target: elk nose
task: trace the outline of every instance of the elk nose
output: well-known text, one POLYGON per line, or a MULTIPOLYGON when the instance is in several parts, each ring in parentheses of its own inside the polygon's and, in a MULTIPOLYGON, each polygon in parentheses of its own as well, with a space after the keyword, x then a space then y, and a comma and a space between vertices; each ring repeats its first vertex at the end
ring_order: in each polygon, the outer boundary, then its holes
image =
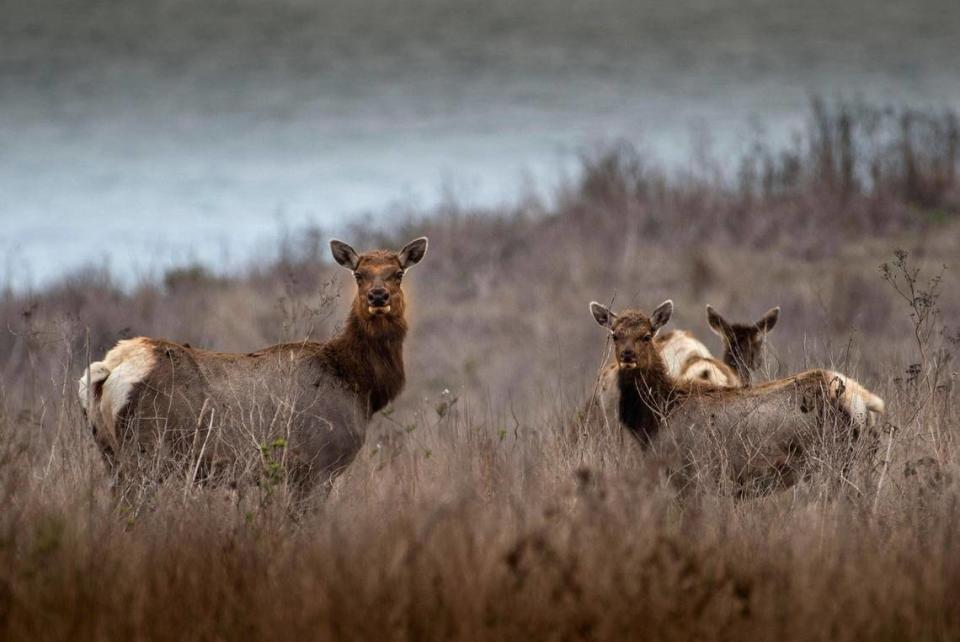
POLYGON ((368 304, 373 307, 383 307, 389 302, 390 294, 385 288, 376 288, 369 291, 367 295, 368 304))
POLYGON ((636 354, 634 350, 630 349, 626 349, 621 352, 621 361, 632 361, 636 359, 636 354))

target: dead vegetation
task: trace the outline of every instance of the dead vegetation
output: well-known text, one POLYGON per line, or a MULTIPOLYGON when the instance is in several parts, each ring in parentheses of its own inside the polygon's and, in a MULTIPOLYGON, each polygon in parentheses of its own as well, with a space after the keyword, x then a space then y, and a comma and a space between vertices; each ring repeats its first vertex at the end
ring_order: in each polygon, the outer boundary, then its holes
POLYGON ((353 287, 325 261, 325 236, 307 234, 290 240, 281 260, 230 278, 190 269, 125 291, 100 271, 74 276, 41 293, 5 293, 0 304, 0 635, 9 639, 624 639, 955 639, 960 633, 959 487, 957 354, 960 350, 960 307, 955 274, 940 267, 960 254, 956 148, 949 145, 951 116, 879 115, 900 127, 874 132, 890 145, 857 144, 866 125, 856 107, 816 111, 817 123, 792 159, 760 150, 737 184, 711 177, 666 178, 625 147, 585 161, 584 175, 551 205, 527 203, 510 212, 465 212, 452 205, 385 230, 357 229, 357 247, 396 246, 415 229, 431 238, 430 272, 413 282, 406 392, 378 416, 357 459, 315 510, 291 520, 284 477, 270 475, 283 444, 251 449, 250 458, 266 472, 255 487, 200 487, 179 477, 118 502, 75 400, 74 382, 87 361, 124 336, 163 336, 217 349, 242 351, 283 340, 330 336, 353 287), (755 318, 774 302, 784 309, 775 333, 769 335, 765 379, 815 366, 848 372, 886 400, 887 412, 876 432, 878 449, 847 477, 833 467, 829 443, 806 481, 779 495, 746 502, 708 491, 678 500, 634 451, 605 436, 572 444, 563 436, 604 361, 604 347, 585 308, 590 299, 648 308, 669 296, 677 304, 673 324, 712 341, 702 313, 705 301, 738 318, 755 318))

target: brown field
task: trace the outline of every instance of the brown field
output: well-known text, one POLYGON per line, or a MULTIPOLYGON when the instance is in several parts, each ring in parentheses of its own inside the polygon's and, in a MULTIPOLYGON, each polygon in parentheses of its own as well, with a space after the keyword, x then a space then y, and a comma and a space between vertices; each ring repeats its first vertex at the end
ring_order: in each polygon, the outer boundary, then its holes
POLYGON ((124 336, 160 336, 224 350, 248 351, 277 341, 330 335, 352 295, 351 279, 328 260, 325 234, 311 230, 285 238, 278 259, 228 277, 189 267, 128 291, 95 268, 39 292, 2 294, 0 312, 0 635, 7 639, 438 639, 960 639, 960 407, 960 296, 954 267, 960 254, 960 133, 955 115, 878 110, 862 105, 816 105, 797 148, 775 154, 761 144, 734 169, 706 159, 699 172, 669 177, 624 145, 585 155, 583 173, 546 204, 532 199, 500 212, 466 212, 453 203, 432 212, 394 212, 400 221, 380 229, 359 225, 347 240, 359 248, 398 246, 418 234, 430 236, 430 252, 406 283, 411 302, 406 392, 372 424, 360 457, 313 510, 292 517, 282 474, 239 489, 198 487, 176 477, 155 488, 114 488, 79 413, 74 385, 86 363, 124 336), (887 413, 874 435, 880 449, 843 476, 827 456, 800 486, 749 502, 707 491, 679 499, 651 473, 634 446, 600 437, 573 445, 563 435, 589 394, 604 355, 604 336, 586 310, 591 299, 647 310, 670 296, 677 308, 669 327, 689 328, 719 354, 718 340, 707 329, 703 304, 711 303, 731 319, 750 319, 779 304, 784 312, 769 340, 768 377, 826 365, 854 376, 886 400, 887 413))

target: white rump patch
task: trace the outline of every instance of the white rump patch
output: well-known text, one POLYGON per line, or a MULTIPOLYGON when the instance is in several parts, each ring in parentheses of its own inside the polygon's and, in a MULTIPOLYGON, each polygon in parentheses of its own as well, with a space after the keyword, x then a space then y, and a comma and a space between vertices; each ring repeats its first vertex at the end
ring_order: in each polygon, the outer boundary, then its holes
POLYGON ((78 395, 81 406, 90 420, 96 423, 95 417, 99 416, 99 408, 93 387, 97 384, 102 382, 109 376, 110 372, 109 368, 102 362, 95 362, 90 364, 81 377, 78 382, 78 395))
POLYGON ((677 381, 692 381, 727 387, 740 387, 739 378, 732 378, 728 369, 720 362, 715 359, 707 347, 687 331, 677 330, 667 337, 658 347, 660 354, 666 365, 668 376, 677 381))
POLYGON ((716 360, 712 358, 699 358, 688 363, 680 379, 690 381, 700 382, 722 387, 740 387, 739 377, 733 378, 729 370, 716 360))
POLYGON ((688 332, 681 330, 676 330, 662 343, 658 347, 660 354, 666 365, 668 376, 674 379, 681 379, 684 374, 684 367, 692 356, 707 359, 713 359, 712 355, 707 347, 688 332))
POLYGON ((885 411, 885 405, 884 401, 853 379, 842 374, 832 371, 826 371, 829 382, 832 399, 839 400, 841 405, 856 423, 863 425, 870 423, 872 413, 879 415, 885 411))
POLYGON ((156 362, 152 340, 141 337, 121 341, 107 353, 103 361, 91 364, 89 372, 91 381, 87 382, 87 372, 80 378, 78 391, 81 403, 86 410, 88 418, 98 428, 98 438, 106 439, 112 446, 117 447, 116 423, 120 413, 129 401, 129 396, 134 386, 143 381, 153 368, 156 362), (103 381, 101 396, 98 405, 92 396, 90 386, 103 381))

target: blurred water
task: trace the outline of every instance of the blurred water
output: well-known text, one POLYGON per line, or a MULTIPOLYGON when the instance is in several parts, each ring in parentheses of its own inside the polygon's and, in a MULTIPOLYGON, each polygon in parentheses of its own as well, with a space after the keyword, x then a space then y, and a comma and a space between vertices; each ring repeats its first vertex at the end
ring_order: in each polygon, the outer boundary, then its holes
POLYGON ((782 142, 804 119, 811 94, 858 96, 884 103, 960 107, 960 4, 954 0, 810 2, 787 0, 593 0, 435 0, 324 2, 301 0, 118 0, 77 2, 0 0, 0 279, 19 288, 46 283, 84 264, 107 264, 129 282, 191 260, 218 267, 241 264, 266 246, 278 229, 313 222, 336 234, 364 212, 387 220, 401 206, 430 206, 447 192, 472 205, 509 201, 532 185, 544 188, 573 168, 577 152, 597 142, 621 137, 636 141, 660 162, 683 169, 705 140, 719 158, 733 158, 747 146, 758 128, 782 142))

